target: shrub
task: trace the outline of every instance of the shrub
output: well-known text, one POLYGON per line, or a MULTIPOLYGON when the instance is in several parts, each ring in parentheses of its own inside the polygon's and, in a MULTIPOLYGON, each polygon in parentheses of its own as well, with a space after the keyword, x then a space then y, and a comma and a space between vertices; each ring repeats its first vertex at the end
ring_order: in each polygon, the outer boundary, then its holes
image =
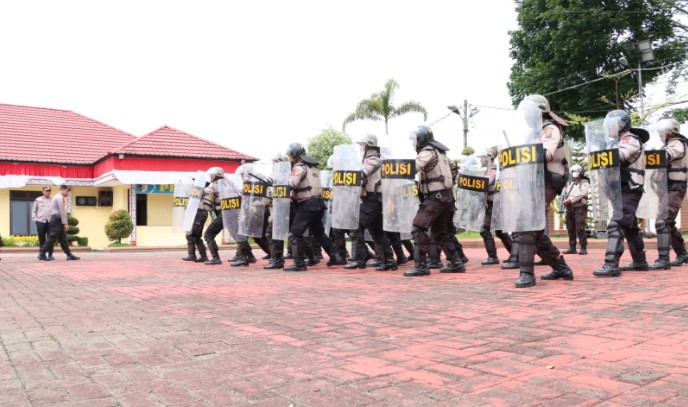
POLYGON ((105 226, 105 232, 109 240, 121 243, 122 239, 127 237, 132 233, 134 225, 130 216, 126 210, 119 210, 112 213, 109 218, 109 222, 105 226))
POLYGON ((68 212, 67 217, 69 228, 66 233, 67 237, 67 243, 78 242, 79 237, 78 234, 80 230, 78 227, 79 222, 77 218, 74 217, 68 212))
POLYGON ((79 237, 78 240, 78 246, 84 247, 88 246, 88 237, 79 237))
POLYGON ((4 239, 5 246, 10 247, 39 247, 39 241, 37 236, 11 236, 4 239))

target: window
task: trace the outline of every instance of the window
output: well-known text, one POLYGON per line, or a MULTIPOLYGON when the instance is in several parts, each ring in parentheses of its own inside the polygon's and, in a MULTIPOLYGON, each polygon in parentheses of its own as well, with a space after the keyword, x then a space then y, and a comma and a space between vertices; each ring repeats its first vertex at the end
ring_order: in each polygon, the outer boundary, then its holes
POLYGON ((31 209, 32 211, 33 202, 36 198, 42 195, 42 191, 10 191, 10 234, 19 236, 36 235, 37 233, 36 225, 32 220, 31 209))

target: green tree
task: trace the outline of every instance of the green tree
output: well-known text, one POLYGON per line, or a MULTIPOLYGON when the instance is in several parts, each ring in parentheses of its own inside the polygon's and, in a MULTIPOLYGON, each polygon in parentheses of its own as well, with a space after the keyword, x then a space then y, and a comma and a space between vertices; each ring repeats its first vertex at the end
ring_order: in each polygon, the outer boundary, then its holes
POLYGON ((414 112, 423 114, 423 120, 427 120, 427 110, 418 102, 413 101, 405 102, 397 107, 393 105, 395 92, 399 88, 399 84, 393 79, 389 79, 386 83, 383 91, 375 93, 369 98, 361 100, 356 107, 354 112, 349 115, 345 120, 343 124, 343 131, 348 124, 357 120, 364 120, 383 121, 385 124, 385 134, 388 134, 388 123, 390 119, 409 113, 414 112))
POLYGON ((339 131, 331 128, 321 130, 320 134, 309 139, 307 150, 308 156, 316 160, 320 169, 325 169, 328 159, 333 153, 334 146, 342 144, 348 144, 352 143, 351 138, 345 133, 339 131))
POLYGON ((105 231, 106 235, 110 241, 114 241, 121 244, 121 240, 131 235, 134 226, 131 218, 128 212, 122 209, 123 210, 118 210, 112 213, 109 218, 109 222, 105 226, 105 231))
MULTIPOLYGON (((634 68, 640 59, 637 42, 651 39, 656 60, 642 64, 642 79, 645 84, 652 82, 662 71, 658 67, 677 63, 684 60, 688 48, 686 38, 675 33, 681 29, 676 23, 679 12, 668 0, 641 0, 613 1, 585 0, 519 0, 517 7, 519 29, 511 32, 511 56, 513 60, 508 88, 515 105, 527 94, 538 93, 548 96, 552 110, 562 113, 567 118, 573 115, 595 118, 604 116, 606 112, 617 107, 630 109, 630 102, 638 98, 636 69, 625 75, 619 75, 628 69, 617 60, 623 55, 634 68)), ((579 126, 575 132, 582 138, 582 130, 579 126)))

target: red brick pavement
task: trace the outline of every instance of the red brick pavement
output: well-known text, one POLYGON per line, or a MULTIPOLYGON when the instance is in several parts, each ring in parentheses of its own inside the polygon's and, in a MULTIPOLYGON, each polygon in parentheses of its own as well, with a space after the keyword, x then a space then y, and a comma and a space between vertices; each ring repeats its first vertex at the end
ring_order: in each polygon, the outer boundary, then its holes
POLYGON ((180 262, 181 253, 84 254, 81 261, 38 262, 33 255, 2 255, 0 276, 0 406, 415 406, 514 405, 687 406, 688 398, 688 266, 657 272, 628 272, 618 279, 595 279, 590 272, 601 265, 602 250, 593 250, 589 256, 566 256, 575 271, 575 282, 541 282, 532 289, 514 289, 517 272, 476 264, 485 256, 482 249, 467 249, 470 261, 467 274, 434 274, 421 278, 403 278, 400 272, 377 272, 370 269, 352 272, 320 266, 301 274, 261 270, 264 261, 245 269, 180 262))

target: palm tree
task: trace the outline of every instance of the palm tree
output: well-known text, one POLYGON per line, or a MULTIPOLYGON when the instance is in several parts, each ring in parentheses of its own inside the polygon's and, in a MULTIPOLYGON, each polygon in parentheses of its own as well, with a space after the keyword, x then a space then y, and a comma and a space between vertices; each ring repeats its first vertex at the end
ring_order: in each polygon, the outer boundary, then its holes
POLYGON ((381 92, 375 93, 368 99, 361 100, 356 107, 355 111, 346 118, 343 124, 343 130, 350 123, 357 120, 363 120, 384 121, 386 134, 388 134, 388 121, 392 118, 400 116, 407 113, 415 112, 422 113, 424 120, 427 120, 427 111, 420 103, 413 101, 403 103, 398 107, 394 107, 393 102, 394 94, 399 85, 394 79, 389 79, 385 85, 385 89, 381 92))

